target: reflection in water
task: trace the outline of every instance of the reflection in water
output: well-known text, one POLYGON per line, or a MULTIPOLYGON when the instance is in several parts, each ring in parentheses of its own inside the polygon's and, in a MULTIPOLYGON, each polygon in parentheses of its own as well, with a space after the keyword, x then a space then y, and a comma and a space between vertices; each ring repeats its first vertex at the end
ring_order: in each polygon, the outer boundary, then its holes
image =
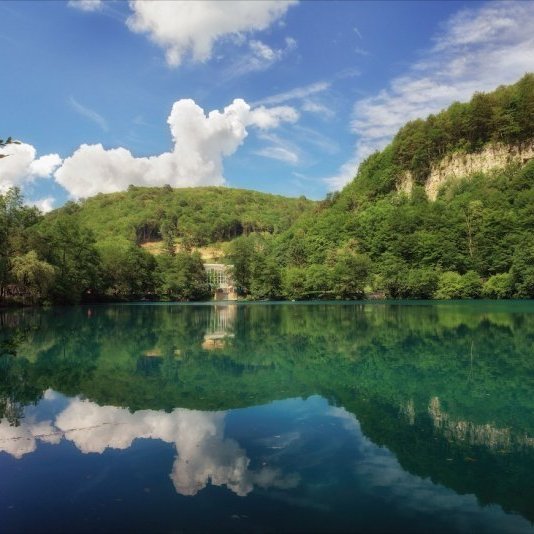
POLYGON ((310 492, 294 501, 326 505, 330 495, 350 494, 356 486, 359 498, 386 499, 390 508, 411 507, 417 513, 494 504, 534 521, 534 411, 534 303, 477 303, 453 304, 334 304, 185 306, 171 305, 103 306, 5 314, 0 332, 0 449, 21 460, 42 446, 72 444, 83 453, 130 449, 137 437, 173 444, 177 455, 170 475, 178 494, 195 495, 208 484, 227 487, 236 495, 247 495, 259 488, 282 501, 292 492, 310 492), (270 405, 271 401, 319 395, 330 402, 327 422, 316 413, 312 423, 324 432, 324 439, 307 443, 297 415, 281 430, 246 441, 254 429, 288 417, 284 411, 257 419, 242 412, 244 431, 238 437, 229 430, 229 422, 236 409, 270 405), (351 465, 350 485, 327 471, 338 455, 351 465), (70 397, 52 416, 49 409, 38 417, 31 405, 53 403, 54 390, 70 397), (346 442, 331 429, 333 419, 354 437, 343 455, 336 447, 346 442), (319 475, 314 487, 305 482, 314 468, 319 475), (266 461, 281 450, 280 463, 266 461), (307 464, 314 455, 321 460, 312 466, 307 464))
MULTIPOLYGON (((272 497, 311 514, 313 509, 328 513, 338 510, 341 514, 356 508, 358 516, 372 515, 372 510, 358 509, 358 500, 363 503, 378 502, 381 507, 403 508, 394 512, 400 525, 418 515, 436 518, 451 530, 469 530, 529 532, 529 524, 520 518, 508 516, 498 507, 481 509, 475 495, 462 495, 430 480, 408 473, 387 448, 378 446, 365 436, 357 419, 343 408, 331 406, 323 399, 314 397, 304 400, 288 400, 255 410, 253 415, 261 421, 269 418, 271 413, 284 413, 299 431, 273 434, 279 427, 269 427, 269 436, 255 439, 255 456, 263 459, 263 463, 278 461, 282 458, 299 471, 284 476, 280 468, 262 467, 258 470, 250 469, 252 461, 235 439, 224 437, 226 412, 203 412, 178 408, 170 413, 147 410, 131 413, 122 408, 99 406, 90 401, 73 398, 50 420, 39 422, 39 411, 47 413, 61 396, 48 389, 38 410, 25 419, 17 429, 17 437, 9 433, 7 424, 0 424, 0 448, 19 460, 38 449, 37 442, 56 445, 70 441, 84 455, 95 453, 101 454, 110 449, 127 451, 139 437, 174 444, 177 453, 170 477, 178 494, 192 497, 208 485, 225 486, 236 495, 243 497, 251 493, 255 487, 272 491, 272 497), (320 431, 321 426, 328 428, 328 432, 320 431)), ((90 491, 99 492, 98 484, 106 482, 109 473, 105 469, 93 483, 86 483, 76 490, 75 495, 83 493, 85 499, 91 498, 90 491)), ((248 408, 237 412, 234 416, 247 418, 248 408)))
MULTIPOLYGON (((218 486, 226 486, 239 496, 245 496, 256 486, 263 488, 291 488, 298 484, 298 476, 291 474, 284 476, 279 469, 264 467, 258 470, 249 469, 250 461, 245 452, 234 439, 224 439, 224 428, 225 412, 204 412, 177 408, 170 413, 146 410, 131 413, 127 409, 110 406, 101 406, 89 401, 76 398, 70 400, 68 406, 56 416, 54 421, 41 421, 25 420, 17 427, 11 426, 7 420, 0 421, 0 451, 4 451, 19 459, 37 449, 37 440, 51 444, 58 444, 62 438, 72 442, 83 453, 102 453, 107 449, 128 449, 136 438, 153 439, 175 444, 177 455, 170 475, 177 492, 183 495, 195 495, 209 483, 218 486)), ((45 394, 45 399, 53 399, 56 394, 49 389, 45 394)))
POLYGON ((228 339, 234 337, 233 331, 237 308, 236 304, 229 304, 227 305, 215 305, 208 324, 202 345, 202 348, 206 350, 220 349, 224 348, 228 339))
POLYGON ((428 411, 431 417, 435 429, 445 436, 449 440, 467 443, 472 446, 482 446, 502 451, 509 451, 513 446, 518 447, 534 447, 534 439, 524 435, 517 436, 512 434, 510 428, 498 428, 488 423, 484 424, 476 424, 470 421, 456 420, 452 419, 447 413, 442 410, 440 403, 439 398, 433 397, 429 403, 428 411))

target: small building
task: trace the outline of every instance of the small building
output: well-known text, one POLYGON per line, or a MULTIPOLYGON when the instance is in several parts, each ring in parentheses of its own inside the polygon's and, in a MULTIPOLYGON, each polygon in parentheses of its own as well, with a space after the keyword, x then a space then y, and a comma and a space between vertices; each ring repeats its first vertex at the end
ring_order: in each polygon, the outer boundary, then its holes
POLYGON ((213 295, 213 299, 217 301, 226 300, 237 300, 237 294, 232 275, 233 265, 206 263, 204 266, 213 295))

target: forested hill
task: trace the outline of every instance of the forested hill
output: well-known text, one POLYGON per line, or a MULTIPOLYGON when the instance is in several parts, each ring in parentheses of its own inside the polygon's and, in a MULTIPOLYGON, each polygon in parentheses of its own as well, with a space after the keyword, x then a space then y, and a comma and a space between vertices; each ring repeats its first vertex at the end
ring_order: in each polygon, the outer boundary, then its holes
POLYGON ((476 93, 468 103, 456 103, 437 115, 407 123, 383 151, 375 153, 360 165, 357 175, 341 192, 330 195, 311 215, 302 217, 293 227, 278 238, 272 250, 277 264, 284 266, 282 278, 286 293, 294 298, 304 298, 328 293, 352 296, 371 290, 383 292, 386 296, 412 298, 470 298, 484 295, 490 297, 534 297, 534 99, 534 74, 527 74, 514 85, 500 87, 492 93, 476 93), (438 176, 442 181, 435 197, 429 196, 428 183, 438 176), (492 161, 486 157, 494 153, 499 155, 492 161))
POLYGON ((127 191, 108 194, 100 194, 76 203, 70 203, 48 215, 47 219, 51 221, 67 214, 75 217, 80 224, 92 232, 97 241, 122 238, 137 244, 172 237, 193 246, 200 246, 219 241, 227 241, 244 234, 259 232, 278 233, 287 229, 305 212, 309 212, 315 203, 303 197, 291 198, 254 191, 221 187, 203 187, 174 189, 168 186, 154 188, 130 186, 127 191))

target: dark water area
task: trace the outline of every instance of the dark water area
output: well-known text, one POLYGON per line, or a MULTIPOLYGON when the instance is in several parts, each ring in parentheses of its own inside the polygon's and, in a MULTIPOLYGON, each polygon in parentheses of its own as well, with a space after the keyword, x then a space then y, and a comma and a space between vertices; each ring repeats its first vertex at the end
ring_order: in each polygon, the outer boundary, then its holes
POLYGON ((167 304, 90 306, 0 312, 0 532, 449 532, 533 532, 534 515, 534 302, 479 302, 350 303, 173 305, 167 304))

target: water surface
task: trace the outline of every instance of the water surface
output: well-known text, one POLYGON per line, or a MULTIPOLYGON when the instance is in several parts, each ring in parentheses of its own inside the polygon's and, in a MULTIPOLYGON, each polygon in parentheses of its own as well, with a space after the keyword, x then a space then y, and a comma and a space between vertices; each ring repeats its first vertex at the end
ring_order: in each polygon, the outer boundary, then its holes
POLYGON ((2 532, 115 531, 227 531, 250 532, 295 531, 444 531, 531 532, 534 513, 534 302, 475 303, 340 303, 224 305, 114 305, 0 313, 0 522, 2 532))

